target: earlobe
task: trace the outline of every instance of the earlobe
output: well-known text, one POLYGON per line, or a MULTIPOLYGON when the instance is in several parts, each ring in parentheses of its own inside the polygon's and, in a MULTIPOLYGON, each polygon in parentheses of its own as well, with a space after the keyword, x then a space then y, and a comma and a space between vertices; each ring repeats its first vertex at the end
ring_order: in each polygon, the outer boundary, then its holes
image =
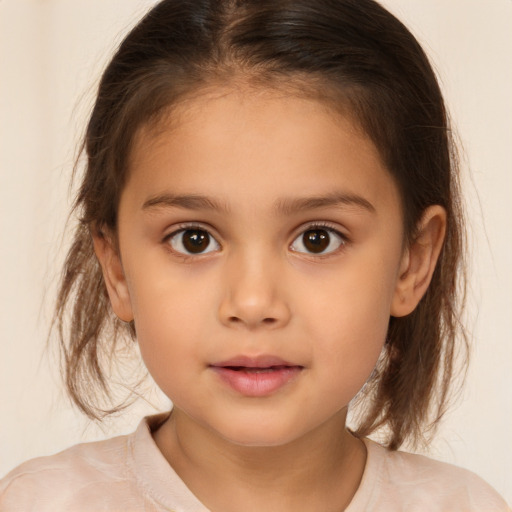
POLYGON ((113 236, 97 230, 93 235, 94 250, 100 264, 111 304, 115 314, 124 322, 132 322, 133 316, 129 292, 120 257, 119 252, 113 240, 113 236))
POLYGON ((426 208, 418 225, 416 237, 406 249, 403 255, 391 308, 391 316, 400 317, 410 314, 415 308, 427 290, 437 263, 443 245, 446 229, 446 210, 438 204, 426 208))

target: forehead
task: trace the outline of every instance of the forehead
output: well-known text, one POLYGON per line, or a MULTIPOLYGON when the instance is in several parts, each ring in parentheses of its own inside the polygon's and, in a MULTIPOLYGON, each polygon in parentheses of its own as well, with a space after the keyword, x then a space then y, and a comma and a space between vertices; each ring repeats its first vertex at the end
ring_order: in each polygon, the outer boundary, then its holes
POLYGON ((228 202, 240 199, 254 203, 282 196, 326 194, 334 188, 342 188, 344 193, 363 193, 376 198, 385 190, 396 195, 396 190, 375 146, 350 116, 341 114, 323 102, 273 90, 245 92, 219 89, 188 99, 168 111, 155 122, 140 129, 136 136, 131 153, 128 184, 141 195, 157 194, 166 188, 173 192, 188 193, 201 192, 206 187, 222 200, 228 202))
MULTIPOLYGON (((313 142, 312 133, 325 131, 336 132, 336 127, 349 132, 365 141, 367 136, 351 109, 348 99, 342 97, 327 84, 322 95, 318 94, 306 80, 301 91, 300 87, 301 81, 297 80, 287 84, 275 84, 269 83, 267 87, 256 85, 249 81, 240 81, 228 86, 204 87, 183 96, 175 103, 165 108, 153 119, 145 123, 136 131, 129 159, 132 167, 136 166, 138 156, 147 157, 147 150, 154 150, 161 144, 168 144, 172 135, 177 139, 191 135, 196 138, 201 135, 220 138, 228 134, 227 128, 240 135, 259 132, 263 134, 270 126, 289 135, 286 139, 298 138, 309 130, 309 137, 313 142), (214 128, 208 133, 208 127, 214 128)), ((371 149, 378 156, 375 147, 371 143, 371 149)))

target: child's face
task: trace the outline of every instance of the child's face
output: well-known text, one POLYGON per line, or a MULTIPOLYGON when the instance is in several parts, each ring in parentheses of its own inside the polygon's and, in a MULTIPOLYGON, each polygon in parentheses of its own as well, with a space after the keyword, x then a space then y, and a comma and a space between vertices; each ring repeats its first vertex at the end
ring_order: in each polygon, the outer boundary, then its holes
POLYGON ((129 179, 121 197, 119 213, 119 244, 123 273, 113 271, 111 291, 115 312, 125 320, 134 319, 140 348, 150 374, 175 404, 175 410, 227 440, 246 445, 279 445, 300 437, 326 422, 344 419, 347 405, 368 378, 382 350, 404 260, 402 218, 398 191, 371 141, 348 120, 332 114, 320 103, 270 93, 241 95, 227 92, 196 99, 182 108, 178 123, 140 132, 133 149, 129 179))

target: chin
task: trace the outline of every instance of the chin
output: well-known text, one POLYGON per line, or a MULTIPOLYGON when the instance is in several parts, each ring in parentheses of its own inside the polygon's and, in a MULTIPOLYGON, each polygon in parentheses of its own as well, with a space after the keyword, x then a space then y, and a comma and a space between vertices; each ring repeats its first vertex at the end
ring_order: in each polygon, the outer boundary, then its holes
POLYGON ((258 448, 284 446, 301 437, 305 433, 297 431, 288 424, 265 424, 265 422, 254 422, 248 425, 240 425, 235 428, 231 427, 218 432, 225 440, 235 445, 243 447, 260 447, 258 448))
POLYGON ((285 436, 281 436, 263 435, 261 432, 253 435, 249 434, 244 436, 225 437, 225 440, 237 446, 251 448, 267 448, 283 446, 292 442, 294 439, 290 437, 289 433, 285 436))

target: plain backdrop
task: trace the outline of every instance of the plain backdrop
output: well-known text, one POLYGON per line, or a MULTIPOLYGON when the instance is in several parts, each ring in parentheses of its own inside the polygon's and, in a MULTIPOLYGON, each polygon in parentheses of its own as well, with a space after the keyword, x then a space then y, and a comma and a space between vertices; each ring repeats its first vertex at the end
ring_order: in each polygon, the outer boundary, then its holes
MULTIPOLYGON (((99 427, 89 424, 69 404, 61 389, 59 373, 52 351, 44 351, 56 283, 66 248, 64 228, 71 201, 68 186, 77 142, 81 134, 101 69, 124 34, 154 2, 147 0, 0 0, 0 476, 25 459, 55 452, 80 441, 101 438, 133 430, 142 414, 155 412, 151 405, 141 400, 132 411, 99 427)), ((387 0, 382 2, 405 22, 425 46, 438 72, 463 148, 464 185, 470 216, 470 289, 467 322, 473 337, 472 363, 462 396, 445 420, 429 455, 469 468, 490 482, 508 501, 512 503, 512 328, 512 259, 512 0, 387 0)), ((165 406, 165 401, 153 396, 156 406, 165 406)))

